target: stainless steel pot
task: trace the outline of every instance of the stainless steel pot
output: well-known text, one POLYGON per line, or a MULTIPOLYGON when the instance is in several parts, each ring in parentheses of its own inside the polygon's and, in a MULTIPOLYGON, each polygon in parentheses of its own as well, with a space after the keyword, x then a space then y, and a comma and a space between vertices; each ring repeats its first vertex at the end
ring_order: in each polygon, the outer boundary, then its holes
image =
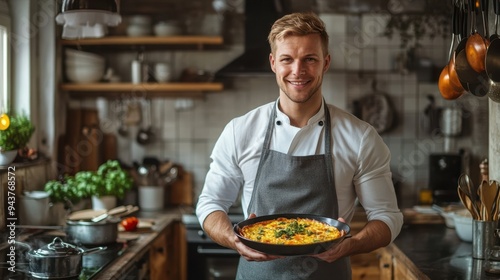
POLYGON ((99 222, 85 221, 76 221, 66 220, 66 226, 47 226, 25 225, 19 225, 15 227, 18 228, 43 229, 64 230, 65 231, 70 240, 76 241, 84 245, 88 245, 95 246, 115 243, 118 236, 118 224, 121 220, 118 218, 108 218, 99 222))
POLYGON ((83 255, 98 252, 106 249, 106 247, 97 247, 87 250, 83 249, 71 244, 63 242, 61 238, 55 237, 52 242, 36 250, 30 249, 27 255, 29 262, 29 271, 31 276, 35 278, 50 279, 55 279, 77 277, 80 275, 82 269, 83 255))
POLYGON ((73 239, 77 240, 85 245, 102 245, 114 243, 116 242, 118 235, 118 223, 121 221, 118 219, 107 219, 99 222, 83 221, 72 221, 68 220, 66 223, 66 231, 69 236, 73 239))

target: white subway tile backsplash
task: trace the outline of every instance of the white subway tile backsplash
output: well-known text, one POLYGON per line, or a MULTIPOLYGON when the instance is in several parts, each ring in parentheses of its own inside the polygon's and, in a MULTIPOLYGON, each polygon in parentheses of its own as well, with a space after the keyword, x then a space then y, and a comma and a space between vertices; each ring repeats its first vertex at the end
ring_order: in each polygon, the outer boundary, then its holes
MULTIPOLYGON (((403 52, 400 45, 399 35, 395 34, 392 39, 382 36, 388 16, 380 14, 356 15, 321 14, 330 33, 330 49, 332 57, 331 70, 325 75, 323 83, 323 94, 328 102, 346 110, 351 110, 353 101, 373 92, 372 81, 377 81, 376 89, 389 95, 394 106, 397 120, 396 125, 393 129, 381 135, 391 151, 392 155, 391 165, 395 179, 400 183, 400 189, 405 205, 415 202, 419 189, 428 185, 428 154, 444 150, 443 138, 434 138, 421 127, 425 109, 429 104, 426 95, 434 95, 437 107, 453 105, 460 101, 447 101, 442 98, 436 82, 420 82, 415 72, 403 73, 408 70, 398 67, 398 58, 403 52)), ((195 202, 201 190, 210 162, 210 155, 214 145, 225 126, 231 119, 240 116, 257 107, 277 99, 279 92, 274 75, 233 77, 222 92, 208 93, 204 99, 195 100, 192 109, 176 110, 174 99, 154 99, 154 122, 159 134, 159 143, 153 145, 149 148, 138 146, 133 139, 119 138, 120 159, 128 162, 149 154, 155 154, 178 162, 195 175, 195 202)), ((177 79, 184 67, 194 66, 214 71, 243 52, 243 45, 228 46, 229 51, 220 51, 154 52, 147 56, 152 61, 167 61, 172 63, 177 79)), ((429 58, 435 65, 444 65, 449 45, 448 39, 435 38, 423 40, 425 47, 417 50, 417 56, 429 58)), ((471 153, 484 154, 487 149, 482 141, 469 135, 465 135, 456 141, 458 147, 471 147, 471 153)), ((112 61, 120 75, 127 80, 129 75, 130 61, 136 55, 133 51, 112 61)), ((478 107, 476 98, 472 97, 472 102, 466 97, 460 99, 470 107, 478 107)))
POLYGON ((331 14, 323 13, 325 14, 320 14, 319 16, 325 24, 326 29, 329 35, 330 34, 337 34, 341 35, 346 33, 346 15, 344 14, 331 14))

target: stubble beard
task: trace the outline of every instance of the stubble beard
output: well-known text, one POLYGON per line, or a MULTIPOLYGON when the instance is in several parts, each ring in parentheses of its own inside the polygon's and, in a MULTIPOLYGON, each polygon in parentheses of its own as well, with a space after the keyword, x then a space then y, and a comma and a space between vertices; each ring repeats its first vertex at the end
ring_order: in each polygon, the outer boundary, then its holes
POLYGON ((285 94, 290 101, 301 104, 306 103, 314 96, 319 94, 322 83, 322 79, 319 84, 315 87, 309 90, 305 98, 294 98, 291 94, 290 95, 288 89, 287 91, 285 86, 283 86, 281 87, 281 91, 285 94))

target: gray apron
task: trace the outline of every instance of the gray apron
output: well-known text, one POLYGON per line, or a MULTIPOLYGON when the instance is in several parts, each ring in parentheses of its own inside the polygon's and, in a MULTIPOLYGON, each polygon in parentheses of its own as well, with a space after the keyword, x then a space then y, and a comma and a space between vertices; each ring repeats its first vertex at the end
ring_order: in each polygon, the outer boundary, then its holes
MULTIPOLYGON (((258 216, 285 213, 301 213, 314 214, 338 219, 338 205, 333 173, 330 117, 328 107, 324 103, 325 119, 325 155, 293 156, 270 150, 271 136, 273 132, 276 115, 276 105, 275 103, 269 122, 264 142, 263 148, 252 195, 248 208, 248 213, 254 213, 258 216)), ((331 263, 309 256, 294 256, 276 260, 263 262, 248 262, 241 256, 236 279, 256 280, 261 279, 311 279, 315 280, 328 279, 351 279, 350 259, 346 257, 331 263)), ((322 121, 317 124, 322 126, 322 121)))

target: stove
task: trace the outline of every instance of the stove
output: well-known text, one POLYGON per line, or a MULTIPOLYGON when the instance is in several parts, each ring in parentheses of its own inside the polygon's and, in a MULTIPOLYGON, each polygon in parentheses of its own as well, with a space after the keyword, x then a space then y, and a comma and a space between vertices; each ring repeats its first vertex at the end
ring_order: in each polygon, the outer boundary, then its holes
MULTIPOLYGON (((212 240, 205 234, 200 225, 195 214, 183 214, 182 220, 186 228, 186 237, 188 246, 188 271, 187 280, 231 280, 235 279, 239 259, 240 255, 234 250, 220 246, 212 240)), ((230 213, 229 217, 232 223, 235 224, 245 219, 243 214, 234 214, 230 213)))
MULTIPOLYGON (((73 279, 78 279, 83 280, 92 279, 109 264, 118 257, 123 254, 127 247, 127 243, 117 242, 101 246, 106 248, 106 249, 90 254, 83 255, 82 264, 82 270, 80 276, 73 279)), ((0 249, 0 279, 23 279, 38 279, 31 276, 29 272, 29 264, 26 256, 28 251, 22 246, 16 246, 15 257, 15 271, 10 271, 12 270, 11 266, 8 262, 10 258, 6 255, 10 252, 8 247, 0 249)), ((30 244, 30 245, 34 250, 48 243, 52 242, 55 237, 54 235, 36 235, 28 238, 24 243, 30 244)), ((85 250, 93 248, 88 246, 77 244, 73 241, 68 241, 66 237, 60 236, 63 241, 80 247, 85 250)))

